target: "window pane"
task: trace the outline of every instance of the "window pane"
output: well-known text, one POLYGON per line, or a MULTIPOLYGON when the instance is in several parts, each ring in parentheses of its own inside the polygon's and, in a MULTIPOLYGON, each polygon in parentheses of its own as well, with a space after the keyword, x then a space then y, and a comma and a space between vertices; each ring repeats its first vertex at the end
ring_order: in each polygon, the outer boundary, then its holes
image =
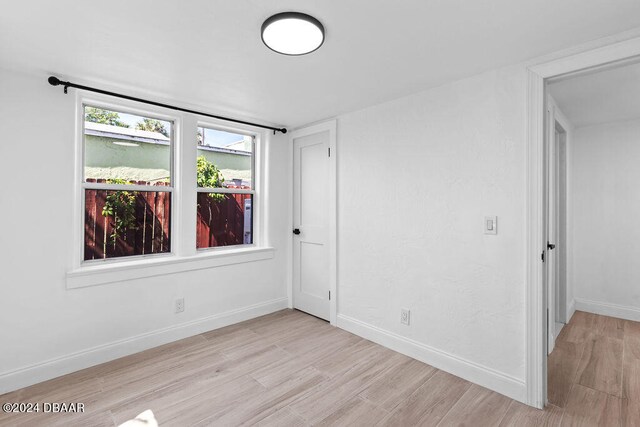
POLYGON ((107 180, 103 182, 119 184, 134 183, 141 185, 152 185, 159 182, 170 183, 172 122, 165 121, 93 107, 85 106, 84 141, 84 177, 87 182, 95 182, 95 180, 107 180))
POLYGON ((252 228, 253 222, 252 205, 253 195, 247 194, 198 193, 197 220, 197 248, 203 248, 247 244, 252 244, 252 228))
POLYGON ((253 161, 253 137, 207 128, 198 128, 198 187, 218 188, 222 187, 251 189, 253 184, 252 177, 253 161))
POLYGON ((170 252, 170 229, 171 193, 158 188, 158 191, 122 191, 85 189, 85 206, 84 259, 87 260, 170 252))

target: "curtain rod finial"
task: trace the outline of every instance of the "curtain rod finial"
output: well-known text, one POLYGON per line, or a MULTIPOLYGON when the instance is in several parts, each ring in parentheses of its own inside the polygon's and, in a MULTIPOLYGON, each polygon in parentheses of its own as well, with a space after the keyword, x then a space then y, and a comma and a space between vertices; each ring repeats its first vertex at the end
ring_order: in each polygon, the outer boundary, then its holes
POLYGON ((281 130, 280 128, 280 132, 284 134, 285 134, 287 133, 287 129, 286 128, 282 128, 281 130))
POLYGON ((54 76, 50 76, 48 79, 49 84, 53 86, 57 86, 61 84, 61 80, 54 76))

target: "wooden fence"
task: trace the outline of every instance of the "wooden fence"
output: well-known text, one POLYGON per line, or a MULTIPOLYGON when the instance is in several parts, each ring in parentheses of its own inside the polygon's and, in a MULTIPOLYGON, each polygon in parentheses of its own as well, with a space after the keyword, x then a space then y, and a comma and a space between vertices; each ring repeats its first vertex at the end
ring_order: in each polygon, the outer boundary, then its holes
MULTIPOLYGON (((170 231, 171 193, 154 188, 169 185, 164 183, 157 183, 149 186, 149 191, 138 191, 128 192, 134 196, 134 224, 114 236, 115 224, 115 217, 102 215, 108 194, 116 193, 116 190, 107 190, 85 189, 85 238, 84 259, 87 260, 170 252, 170 231)), ((147 185, 150 183, 139 181, 132 184, 147 185)), ((104 179, 87 181, 106 183, 104 179)))
MULTIPOLYGON (((170 252, 171 193, 158 188, 168 184, 156 183, 152 185, 142 180, 131 184, 148 185, 150 191, 129 191, 134 196, 133 207, 133 215, 135 219, 132 225, 114 235, 116 225, 114 216, 106 216, 102 214, 109 194, 124 190, 107 190, 85 189, 85 235, 84 260, 170 252)), ((198 193, 196 247, 201 248, 243 244, 245 237, 245 199, 251 199, 251 194, 222 194, 218 197, 212 198, 206 193, 198 193)), ((91 182, 106 183, 104 179, 87 181, 91 182)))
POLYGON ((198 193, 197 228, 197 239, 196 244, 197 248, 204 248, 220 246, 236 245, 244 243, 245 214, 244 209, 246 199, 251 199, 251 194, 220 194, 224 197, 216 198, 209 197, 209 193, 198 193))

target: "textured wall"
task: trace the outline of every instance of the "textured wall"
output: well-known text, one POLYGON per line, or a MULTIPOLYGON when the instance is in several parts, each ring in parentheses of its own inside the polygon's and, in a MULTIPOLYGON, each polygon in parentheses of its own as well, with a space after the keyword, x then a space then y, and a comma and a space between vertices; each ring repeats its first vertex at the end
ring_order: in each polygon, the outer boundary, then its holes
MULTIPOLYGON (((286 250, 276 250, 275 258, 244 265, 234 265, 71 290, 65 289, 65 274, 72 266, 74 171, 75 96, 49 86, 44 75, 31 76, 0 70, 0 117, 4 143, 0 145, 0 181, 5 184, 0 201, 0 220, 4 228, 0 234, 1 284, 4 307, 0 312, 0 375, 25 367, 120 340, 286 296, 286 250), (185 297, 185 313, 174 315, 174 298, 185 297), (37 191, 40 197, 25 197, 28 191, 37 191), (47 241, 47 246, 33 243, 47 241)), ((279 214, 287 203, 286 177, 287 140, 280 136, 267 142, 271 199, 267 232, 275 249, 283 249, 289 235, 285 216, 279 214)))
POLYGON ((524 260, 525 204, 525 67, 514 67, 494 71, 339 117, 338 134, 339 313, 499 372, 519 380, 524 380, 525 342, 524 260), (483 235, 484 215, 498 215, 498 231, 496 235, 483 235), (400 307, 411 309, 411 327, 400 324, 400 307))
POLYGON ((640 120, 635 120, 575 129, 571 145, 571 195, 573 203, 572 216, 569 220, 573 226, 573 278, 576 299, 583 299, 599 303, 612 304, 635 308, 640 312, 640 229, 638 222, 640 217, 640 120))

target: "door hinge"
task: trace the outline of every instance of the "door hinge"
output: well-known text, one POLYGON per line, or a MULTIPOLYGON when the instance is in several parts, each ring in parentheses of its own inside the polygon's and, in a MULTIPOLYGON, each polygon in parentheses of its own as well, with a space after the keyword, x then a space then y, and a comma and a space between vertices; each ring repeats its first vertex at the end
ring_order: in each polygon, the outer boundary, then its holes
POLYGON ((332 148, 328 147, 328 157, 331 157, 331 149, 332 148))
POLYGON ((329 291, 329 300, 331 300, 331 291, 329 291))
POLYGON ((545 262, 545 252, 543 251, 541 255, 541 258, 542 262, 545 262))

